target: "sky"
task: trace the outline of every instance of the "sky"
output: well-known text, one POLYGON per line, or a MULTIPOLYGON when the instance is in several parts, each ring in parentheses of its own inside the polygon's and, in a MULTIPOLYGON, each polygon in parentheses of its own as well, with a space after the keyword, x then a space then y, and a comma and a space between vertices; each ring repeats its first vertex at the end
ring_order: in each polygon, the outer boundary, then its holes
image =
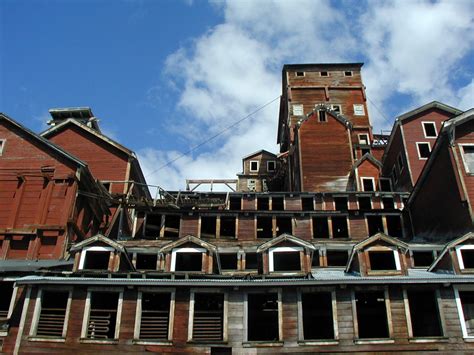
POLYGON ((241 158, 262 148, 277 153, 276 137, 282 65, 296 63, 364 62, 362 77, 367 90, 369 114, 375 133, 389 129, 398 115, 434 100, 465 110, 474 107, 474 0, 435 1, 275 0, 250 1, 136 0, 0 0, 0 110, 36 132, 45 131, 49 108, 89 106, 97 118, 104 133, 136 152, 148 183, 172 190, 185 190, 185 179, 234 178, 242 169, 241 158))

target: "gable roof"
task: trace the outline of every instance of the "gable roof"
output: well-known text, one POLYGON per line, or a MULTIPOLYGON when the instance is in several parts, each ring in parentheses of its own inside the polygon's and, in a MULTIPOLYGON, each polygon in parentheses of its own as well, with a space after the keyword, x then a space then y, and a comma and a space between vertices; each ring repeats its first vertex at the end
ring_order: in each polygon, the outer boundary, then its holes
POLYGON ((436 108, 446 112, 454 115, 458 115, 463 112, 463 111, 437 101, 433 101, 431 102, 426 104, 415 109, 405 113, 397 117, 396 121, 403 121, 425 111, 436 108))
POLYGON ((90 107, 72 107, 68 108, 54 108, 49 110, 52 120, 48 121, 48 125, 53 123, 56 124, 60 122, 70 118, 82 121, 86 123, 87 125, 100 132, 100 129, 97 120, 94 116, 92 112, 90 107))
POLYGON ((121 251, 119 252, 125 253, 125 249, 124 246, 101 234, 97 234, 96 236, 89 238, 86 239, 72 246, 70 250, 72 252, 78 251, 83 249, 83 248, 95 243, 100 242, 101 242, 108 245, 116 250, 121 251))
POLYGON ((184 237, 183 237, 164 246, 160 251, 164 253, 169 252, 173 249, 177 248, 184 244, 188 243, 192 243, 197 245, 211 252, 215 252, 217 251, 217 247, 203 240, 192 235, 188 235, 184 237))
POLYGON ((457 245, 461 244, 467 240, 472 239, 474 239, 474 232, 468 232, 462 236, 447 243, 439 255, 436 259, 428 269, 428 271, 432 271, 450 249, 457 246, 457 245))
POLYGON ((320 104, 315 105, 314 109, 303 118, 298 121, 296 126, 299 127, 303 123, 308 120, 319 111, 324 111, 328 113, 346 127, 352 130, 353 124, 348 118, 332 109, 331 106, 322 103, 320 104))
POLYGON ((267 154, 272 156, 276 158, 277 156, 277 155, 266 150, 262 149, 260 150, 243 157, 242 160, 245 160, 256 155, 263 154, 267 154))
POLYGON ((269 248, 279 244, 280 243, 286 241, 296 244, 305 248, 313 250, 316 250, 316 247, 310 243, 306 241, 289 234, 285 233, 279 236, 268 241, 262 244, 257 248, 257 252, 263 252, 269 249, 269 248))
POLYGON ((354 168, 356 168, 361 165, 364 161, 368 160, 381 169, 382 167, 382 163, 378 160, 371 154, 369 153, 367 153, 359 159, 354 163, 354 168))

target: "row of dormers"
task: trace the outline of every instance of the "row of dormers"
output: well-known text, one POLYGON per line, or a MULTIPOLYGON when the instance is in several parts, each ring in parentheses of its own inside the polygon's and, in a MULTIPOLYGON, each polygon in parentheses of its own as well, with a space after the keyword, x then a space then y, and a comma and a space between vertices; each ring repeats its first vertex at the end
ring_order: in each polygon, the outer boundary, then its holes
MULTIPOLYGON (((94 271, 107 272, 131 272, 142 270, 176 273, 224 274, 246 274, 250 273, 284 275, 309 274, 314 267, 328 266, 329 252, 323 248, 289 234, 283 234, 278 237, 245 251, 241 250, 234 254, 196 237, 189 235, 158 248, 155 253, 142 253, 149 258, 137 259, 137 253, 125 247, 120 243, 101 235, 82 241, 71 248, 71 252, 74 256, 74 272, 94 271), (236 255, 235 267, 229 267, 230 263, 225 255, 236 255)), ((378 233, 354 245, 345 263, 338 265, 345 268, 345 272, 353 275, 374 276, 408 275, 408 271, 413 265, 410 261, 409 245, 393 237, 378 233)), ((435 260, 428 266, 428 271, 460 274, 474 272, 474 233, 471 232, 445 245, 435 260)))

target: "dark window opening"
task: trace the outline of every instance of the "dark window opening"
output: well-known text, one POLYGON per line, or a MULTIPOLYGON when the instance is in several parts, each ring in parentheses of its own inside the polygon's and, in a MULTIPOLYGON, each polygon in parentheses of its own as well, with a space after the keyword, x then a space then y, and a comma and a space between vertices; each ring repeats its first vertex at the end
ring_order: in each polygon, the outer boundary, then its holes
POLYGON ((336 210, 341 211, 347 211, 348 209, 348 198, 346 197, 334 197, 335 207, 336 210))
POLYGON ((227 254, 228 253, 224 254, 219 254, 220 260, 221 269, 224 270, 236 270, 238 265, 237 253, 233 253, 227 254))
POLYGON ((87 330, 87 338, 100 340, 113 339, 115 338, 115 332, 117 317, 117 312, 119 293, 93 292, 90 299, 90 311, 87 330))
MULTIPOLYGON (((370 148, 361 148, 361 155, 364 156, 366 154, 370 154, 371 152, 370 148)), ((373 191, 371 190, 363 190, 366 191, 373 191)))
POLYGON ((241 197, 230 197, 229 202, 229 209, 232 210, 241 210, 241 197))
POLYGON ((359 339, 376 338, 388 338, 389 334, 385 301, 384 292, 379 290, 378 292, 356 292, 355 296, 357 315, 359 339))
POLYGON ((366 134, 360 134, 359 137, 359 143, 362 145, 369 145, 369 136, 366 134))
POLYGON ((176 238, 179 236, 180 220, 180 216, 174 215, 166 215, 165 217, 164 230, 164 237, 167 238, 176 238))
POLYGON ((111 184, 110 182, 102 182, 102 184, 106 191, 107 190, 109 192, 110 192, 110 188, 111 184))
POLYGON ((142 294, 142 307, 139 338, 149 340, 168 340, 169 328, 170 307, 171 295, 170 293, 157 293, 147 292, 142 294))
POLYGON ((250 164, 250 171, 255 172, 259 171, 258 170, 258 161, 251 161, 250 164))
POLYGON ((412 254, 413 261, 414 267, 427 267, 431 265, 434 260, 433 253, 432 251, 413 251, 412 254))
POLYGON ((332 297, 330 292, 321 292, 319 293, 303 293, 301 296, 303 319, 303 331, 305 340, 334 339, 334 328, 332 306, 332 297))
POLYGON ((137 254, 136 261, 136 269, 139 270, 155 270, 157 269, 157 265, 158 257, 156 254, 137 254))
POLYGON ((367 216, 368 230, 369 237, 380 232, 384 232, 382 217, 380 216, 367 216))
POLYGON ((424 122, 423 125, 426 137, 435 138, 437 137, 437 134, 434 122, 424 122))
POLYGON ((326 112, 321 110, 319 111, 318 112, 318 116, 319 122, 325 122, 327 121, 326 112))
POLYGON ((314 209, 314 199, 311 197, 303 197, 302 199, 301 197, 302 210, 305 211, 313 211, 314 209))
POLYGON ((85 260, 83 265, 83 269, 92 270, 108 270, 109 263, 110 257, 110 251, 83 251, 81 252, 85 253, 85 260))
POLYGON ((391 197, 383 197, 382 200, 383 204, 383 208, 386 209, 395 209, 394 199, 391 197))
POLYGON ((375 191, 374 182, 372 178, 362 178, 363 187, 363 191, 375 191))
POLYGON ((398 180, 398 176, 397 171, 395 166, 393 166, 392 171, 391 178, 393 182, 394 186, 396 184, 398 180))
POLYGON ((302 71, 299 71, 295 72, 295 74, 297 77, 301 77, 305 76, 305 73, 302 71))
POLYGON ((276 210, 280 211, 284 210, 284 198, 282 197, 272 197, 272 210, 276 210))
POLYGON ((389 179, 381 179, 379 180, 380 184, 380 190, 385 192, 389 192, 393 189, 391 189, 391 184, 389 179))
POLYGON ((442 330, 440 321, 436 295, 434 291, 409 291, 407 293, 409 304, 410 313, 413 337, 423 337, 442 336, 442 330))
POLYGON ((327 250, 326 252, 327 266, 330 267, 345 267, 348 261, 348 259, 349 255, 347 251, 327 250))
POLYGON ((474 292, 470 291, 459 291, 459 297, 461 302, 464 318, 464 322, 467 334, 467 336, 474 336, 474 292))
POLYGON ((13 293, 13 282, 0 282, 0 318, 7 318, 10 305, 13 293))
POLYGON ((258 258, 257 253, 246 253, 245 256, 245 269, 248 270, 257 270, 258 268, 258 258))
POLYGON ((328 218, 326 217, 313 217, 313 238, 329 238, 329 233, 328 218))
POLYGON ((176 255, 175 271, 194 271, 198 272, 202 271, 202 253, 198 252, 177 252, 176 255))
POLYGON ((277 293, 270 293, 268 294, 248 294, 248 341, 279 341, 278 298, 277 293))
POLYGON ((276 219, 277 233, 275 234, 280 235, 285 233, 289 234, 292 234, 292 218, 290 217, 277 217, 276 219))
POLYGON ((273 252, 273 267, 274 271, 301 271, 300 252, 296 251, 290 252, 273 252))
POLYGON ((390 250, 390 251, 368 251, 369 257, 371 270, 379 271, 392 270, 397 270, 394 252, 390 250))
POLYGON ((321 265, 320 260, 320 256, 318 251, 316 251, 313 253, 312 262, 312 266, 313 268, 322 266, 321 265))
POLYGON ((147 214, 146 217, 146 224, 145 235, 151 237, 151 236, 155 239, 159 237, 162 226, 162 215, 160 214, 147 214))
POLYGON ((467 172, 472 174, 474 171, 474 146, 470 146, 464 145, 462 147, 463 152, 463 156, 466 167, 467 172))
POLYGON ((257 238, 272 238, 272 217, 257 217, 257 238))
POLYGON ((267 164, 267 171, 270 172, 274 172, 276 168, 276 162, 274 161, 268 161, 267 164))
POLYGON ((214 216, 201 216, 201 228, 200 226, 201 231, 200 232, 201 238, 215 238, 216 234, 216 217, 214 216))
POLYGON ((325 77, 329 76, 328 72, 326 71, 321 71, 320 74, 320 76, 325 76, 325 77))
POLYGON ((345 71, 344 74, 346 76, 352 76, 352 71, 345 71))
POLYGON ((419 157, 425 159, 429 158, 431 151, 429 143, 417 143, 418 153, 419 151, 419 157))
POLYGON ((258 197, 257 200, 257 209, 260 210, 269 210, 269 198, 267 197, 258 197))
POLYGON ((473 269, 474 267, 474 249, 461 249, 461 255, 463 260, 464 268, 467 269, 473 269))
POLYGON ((236 232, 236 218, 234 217, 221 217, 220 220, 220 237, 223 238, 235 238, 236 232))
POLYGON ((388 235, 393 236, 391 237, 402 238, 403 236, 403 232, 402 227, 401 220, 400 216, 386 216, 387 230, 388 235))
POLYGON ((18 250, 25 251, 29 249, 29 245, 30 239, 29 237, 23 237, 20 239, 11 239, 10 242, 10 249, 14 250, 18 250))
POLYGON ((332 219, 332 224, 333 238, 347 238, 349 237, 348 232, 348 226, 347 217, 343 216, 344 217, 339 217, 333 216, 332 219))
POLYGON ((362 210, 371 210, 372 208, 371 201, 371 197, 358 197, 359 209, 362 210))
POLYGON ((36 332, 36 336, 62 337, 69 294, 67 291, 60 292, 52 291, 43 291, 41 299, 41 309, 36 332))
POLYGON ((332 110, 337 113, 340 114, 341 112, 341 105, 332 105, 332 110))
POLYGON ((194 298, 193 332, 193 340, 198 341, 223 341, 224 296, 223 294, 203 293, 195 293, 194 298))

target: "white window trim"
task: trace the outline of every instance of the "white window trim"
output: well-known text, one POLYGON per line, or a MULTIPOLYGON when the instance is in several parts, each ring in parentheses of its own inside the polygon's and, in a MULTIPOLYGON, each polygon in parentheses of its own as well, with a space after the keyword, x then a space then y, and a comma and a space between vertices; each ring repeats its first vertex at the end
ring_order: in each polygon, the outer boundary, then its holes
POLYGON ((389 178, 380 177, 379 180, 379 190, 382 191, 381 185, 381 181, 384 180, 388 181, 390 186, 390 191, 384 191, 385 192, 389 192, 393 191, 392 180, 389 178))
POLYGON ((466 143, 462 144, 457 144, 461 147, 460 152, 461 150, 461 156, 466 173, 471 174, 473 174, 474 172, 469 170, 469 167, 466 161, 465 157, 464 146, 474 147, 474 144, 470 143, 466 143))
POLYGON ((271 161, 267 161, 267 172, 274 172, 276 169, 276 161, 274 160, 269 160, 271 161), (272 170, 269 169, 269 163, 273 163, 275 168, 272 170))
POLYGON ((431 146, 430 142, 416 142, 417 151, 419 160, 426 160, 429 158, 425 158, 421 157, 419 145, 422 144, 428 144, 430 152, 431 153, 432 149, 431 151, 431 146))
POLYGON ((350 70, 346 71, 343 71, 345 77, 352 77, 353 75, 353 71, 349 71, 350 70), (350 72, 350 75, 346 75, 346 73, 349 73, 350 72))
MULTIPOLYGON (((397 271, 401 271, 401 267, 400 256, 398 250, 390 248, 370 248, 366 249, 367 253, 374 252, 385 252, 392 251, 394 257, 396 270, 397 271)), ((395 271, 395 270, 372 270, 372 264, 369 271, 372 273, 382 271, 395 271)))
POLYGON ((82 249, 79 264, 79 270, 83 270, 85 261, 86 259, 86 255, 88 251, 103 251, 114 252, 115 250, 114 248, 110 247, 94 246, 90 246, 92 247, 86 247, 82 249))
POLYGON ((364 145, 370 145, 370 139, 369 134, 365 133, 361 133, 363 134, 358 134, 358 138, 359 144, 364 145), (361 136, 366 136, 367 140, 367 143, 362 143, 361 140, 361 136))
POLYGON ((436 139, 438 135, 436 124, 436 122, 432 121, 423 121, 421 122, 424 134, 424 137, 428 139, 436 139), (434 127, 435 132, 435 136, 428 136, 426 132, 425 126, 425 122, 427 124, 432 124, 434 127))
POLYGON ((305 77, 306 72, 304 71, 295 71, 295 77, 305 77), (303 73, 303 75, 298 75, 298 73, 303 73))
POLYGON ((123 289, 119 288, 91 287, 93 288, 88 288, 86 301, 85 304, 83 320, 81 334, 81 339, 88 340, 101 343, 104 342, 106 343, 115 340, 119 339, 120 332, 121 318, 123 302, 123 289), (87 338, 87 330, 89 321, 91 306, 91 294, 95 292, 119 293, 118 300, 115 331, 114 334, 114 339, 91 339, 87 338))
POLYGON ((1 157, 5 148, 6 143, 6 139, 0 139, 0 155, 1 157))
MULTIPOLYGON (((300 252, 303 251, 303 247, 274 247, 269 249, 269 270, 270 272, 274 272, 274 253, 285 252, 297 252, 300 257, 300 265, 301 263, 301 256, 300 252)), ((300 271, 302 271, 301 268, 300 266, 300 271)))
POLYGON ((459 285, 461 286, 453 286, 458 313, 462 331, 463 337, 463 338, 468 339, 474 339, 474 335, 469 336, 467 332, 467 329, 465 323, 465 319, 461 301, 460 298, 459 291, 467 291, 474 292, 474 288, 471 284, 471 286, 463 285, 459 285))
POLYGON ((368 191, 368 192, 372 192, 376 191, 376 187, 375 180, 373 177, 360 177, 361 185, 363 191, 366 191, 364 185, 364 180, 370 180, 372 181, 373 189, 372 191, 368 191))
POLYGON ((292 115, 295 116, 304 116, 304 108, 303 104, 299 104, 295 103, 291 105, 292 111, 292 115))
POLYGON ((365 110, 365 108, 363 104, 353 104, 353 108, 354 116, 364 116, 366 115, 365 110), (362 109, 361 113, 357 113, 357 112, 360 107, 362 109))
POLYGON ((464 263, 461 251, 464 250, 472 250, 474 249, 474 245, 460 245, 462 246, 458 246, 455 248, 459 266, 461 270, 465 270, 464 263))
POLYGON ((66 338, 69 318, 72 300, 72 293, 73 291, 71 287, 40 287, 38 291, 35 302, 35 306, 29 334, 30 337, 34 337, 41 338, 46 337, 42 335, 37 335, 37 330, 41 313, 42 307, 42 303, 43 291, 47 291, 68 292, 68 297, 62 333, 61 338, 66 338))
POLYGON ((170 300, 169 320, 168 327, 168 334, 167 338, 168 342, 171 342, 173 337, 175 302, 175 289, 161 288, 140 288, 138 291, 136 310, 135 324, 134 331, 134 342, 138 344, 156 344, 163 343, 163 341, 156 341, 144 340, 140 339, 141 318, 142 312, 142 297, 143 293, 171 293, 170 300))
POLYGON ((331 104, 331 108, 333 111, 335 107, 338 107, 339 109, 339 114, 342 114, 342 105, 340 104, 331 104))
POLYGON ((173 249, 171 255, 171 266, 170 271, 173 272, 177 270, 175 270, 176 266, 176 254, 179 253, 205 253, 207 252, 206 249, 202 248, 194 248, 188 247, 186 248, 181 248, 173 249))
POLYGON ((328 71, 324 71, 323 69, 323 71, 319 71, 320 78, 321 77, 329 77, 330 76, 330 72, 328 71), (322 75, 322 72, 324 72, 328 74, 326 75, 322 75))
POLYGON ((250 160, 249 165, 249 171, 252 172, 257 172, 259 171, 260 163, 258 160, 250 160), (252 163, 256 163, 257 164, 257 168, 256 169, 252 169, 252 163))

